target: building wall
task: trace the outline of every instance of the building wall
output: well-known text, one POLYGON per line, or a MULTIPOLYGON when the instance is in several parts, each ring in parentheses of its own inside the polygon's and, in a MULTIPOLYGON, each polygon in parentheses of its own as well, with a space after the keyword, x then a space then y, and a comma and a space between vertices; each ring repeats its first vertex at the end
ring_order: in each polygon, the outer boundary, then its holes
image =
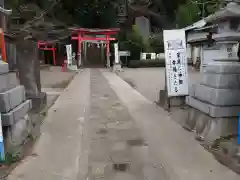
POLYGON ((139 30, 139 31, 142 36, 142 37, 147 39, 150 35, 150 23, 149 19, 143 16, 139 17, 138 16, 135 20, 135 24, 139 30))

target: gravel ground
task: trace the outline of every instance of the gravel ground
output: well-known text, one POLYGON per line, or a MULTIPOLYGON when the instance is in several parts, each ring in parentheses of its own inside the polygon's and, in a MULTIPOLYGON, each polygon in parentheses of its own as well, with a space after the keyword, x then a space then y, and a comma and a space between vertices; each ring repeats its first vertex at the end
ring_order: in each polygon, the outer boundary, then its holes
POLYGON ((42 88, 65 88, 68 83, 76 73, 74 72, 62 72, 61 67, 52 67, 48 69, 42 69, 41 72, 41 80, 42 88))
POLYGON ((51 68, 42 69, 41 72, 41 79, 42 91, 47 93, 47 105, 50 106, 56 99, 60 94, 66 87, 72 79, 76 73, 74 72, 62 72, 62 71, 61 67, 49 67, 51 68))
MULTIPOLYGON (((153 102, 158 101, 159 97, 159 91, 164 88, 165 82, 165 78, 164 74, 165 72, 165 68, 125 68, 123 72, 120 73, 120 77, 130 84, 132 86, 137 89, 140 93, 153 102)), ((199 81, 199 73, 189 68, 189 73, 190 83, 193 79, 195 81, 199 81)))

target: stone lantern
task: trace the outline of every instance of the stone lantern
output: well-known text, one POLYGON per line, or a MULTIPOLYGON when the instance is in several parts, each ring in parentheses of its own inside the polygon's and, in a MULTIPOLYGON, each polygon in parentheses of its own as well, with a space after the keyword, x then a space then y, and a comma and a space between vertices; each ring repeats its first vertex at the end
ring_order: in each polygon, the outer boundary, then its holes
POLYGON ((238 47, 240 39, 240 5, 235 2, 229 2, 226 6, 215 13, 209 16, 204 19, 207 23, 217 25, 214 32, 209 33, 206 38, 207 42, 203 45, 202 50, 201 74, 200 83, 190 85, 189 90, 189 95, 186 99, 186 102, 190 107, 188 114, 188 118, 186 123, 186 127, 197 132, 198 137, 208 143, 212 142, 216 139, 237 133, 237 121, 240 110, 240 64, 238 54, 238 47))

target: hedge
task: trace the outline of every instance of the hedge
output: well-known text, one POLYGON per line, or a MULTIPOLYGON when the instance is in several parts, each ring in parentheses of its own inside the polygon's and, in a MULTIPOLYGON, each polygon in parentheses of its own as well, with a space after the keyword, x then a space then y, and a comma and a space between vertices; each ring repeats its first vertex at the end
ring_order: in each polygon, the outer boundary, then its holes
POLYGON ((165 67, 165 61, 163 60, 131 60, 128 65, 129 68, 134 68, 149 67, 165 67))

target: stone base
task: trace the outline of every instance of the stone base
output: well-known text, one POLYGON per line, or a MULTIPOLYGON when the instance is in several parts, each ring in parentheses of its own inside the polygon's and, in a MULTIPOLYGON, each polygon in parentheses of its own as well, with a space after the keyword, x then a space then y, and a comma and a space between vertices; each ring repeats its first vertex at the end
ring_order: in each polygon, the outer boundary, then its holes
POLYGON ((203 140, 205 143, 210 144, 215 140, 223 136, 227 136, 232 134, 236 134, 238 131, 238 119, 237 117, 223 118, 214 118, 207 115, 193 108, 189 108, 188 111, 188 117, 186 123, 184 127, 192 131, 195 131, 197 135, 197 138, 203 140))
POLYGON ((171 108, 182 107, 185 105, 185 96, 172 97, 168 97, 167 92, 164 90, 160 90, 159 95, 159 99, 158 104, 166 110, 170 110, 171 108))
POLYGON ((21 149, 20 147, 24 144, 32 130, 32 125, 31 120, 27 114, 26 116, 18 120, 16 124, 12 125, 13 126, 6 127, 3 129, 4 137, 5 151, 9 153, 14 154, 21 149))
POLYGON ((121 72, 122 70, 121 64, 114 64, 113 67, 113 72, 121 72))
POLYGON ((218 118, 219 117, 237 117, 239 112, 240 112, 240 106, 215 106, 205 102, 199 100, 189 96, 186 99, 186 103, 190 106, 212 117, 218 118))
POLYGON ((47 96, 45 92, 41 92, 39 96, 38 97, 30 98, 30 97, 28 98, 32 100, 32 107, 31 111, 37 113, 41 111, 43 110, 41 109, 44 109, 47 103, 47 96))
POLYGON ((68 69, 73 71, 77 71, 78 69, 76 65, 70 65, 69 64, 68 69))

